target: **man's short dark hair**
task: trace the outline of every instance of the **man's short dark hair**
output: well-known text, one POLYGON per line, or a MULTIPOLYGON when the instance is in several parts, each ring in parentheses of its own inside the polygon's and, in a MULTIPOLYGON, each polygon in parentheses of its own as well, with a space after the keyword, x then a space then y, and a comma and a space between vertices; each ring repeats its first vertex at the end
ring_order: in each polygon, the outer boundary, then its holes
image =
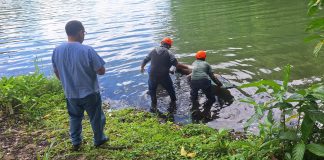
POLYGON ((65 29, 66 32, 68 36, 75 36, 77 35, 79 31, 84 30, 84 28, 81 22, 76 20, 71 20, 73 21, 70 21, 66 24, 65 29))

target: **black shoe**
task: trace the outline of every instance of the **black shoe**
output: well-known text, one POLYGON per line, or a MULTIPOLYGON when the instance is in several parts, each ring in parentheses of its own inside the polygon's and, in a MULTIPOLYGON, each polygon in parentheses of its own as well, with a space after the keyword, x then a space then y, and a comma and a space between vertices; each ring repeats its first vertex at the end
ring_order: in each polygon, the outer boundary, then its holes
POLYGON ((199 123, 200 119, 201 121, 203 117, 202 118, 202 113, 198 110, 194 110, 194 112, 193 110, 191 114, 193 123, 199 123))
POLYGON ((154 113, 159 110, 157 108, 157 103, 155 102, 151 102, 150 112, 154 113))
POLYGON ((96 148, 99 147, 104 144, 108 141, 109 141, 109 138, 106 138, 106 139, 97 144, 94 145, 96 148))
POLYGON ((212 120, 210 110, 206 110, 205 112, 205 109, 202 113, 202 115, 203 119, 202 117, 203 123, 206 123, 212 120))
POLYGON ((81 147, 81 142, 80 144, 74 145, 72 147, 72 151, 79 151, 81 147))
POLYGON ((151 106, 150 111, 150 112, 155 114, 159 114, 161 112, 155 107, 152 108, 151 106))

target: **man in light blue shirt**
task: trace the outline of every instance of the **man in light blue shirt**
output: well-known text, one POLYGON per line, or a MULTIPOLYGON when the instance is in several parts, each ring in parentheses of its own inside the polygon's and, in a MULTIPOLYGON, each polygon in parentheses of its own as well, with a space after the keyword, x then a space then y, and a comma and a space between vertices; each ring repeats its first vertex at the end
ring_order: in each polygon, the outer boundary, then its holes
POLYGON ((82 140, 81 131, 82 133, 82 125, 81 123, 84 116, 84 110, 88 113, 92 129, 94 133, 94 145, 99 146, 109 140, 108 139, 103 132, 105 124, 105 116, 102 110, 102 106, 101 96, 99 92, 99 86, 97 76, 105 74, 105 69, 104 65, 105 63, 92 47, 84 45, 82 45, 86 32, 81 22, 77 21, 71 21, 66 24, 65 28, 68 38, 68 42, 62 44, 54 49, 52 57, 52 62, 55 74, 62 84, 66 98, 67 107, 70 119, 70 134, 73 146, 73 150, 79 150, 82 140))

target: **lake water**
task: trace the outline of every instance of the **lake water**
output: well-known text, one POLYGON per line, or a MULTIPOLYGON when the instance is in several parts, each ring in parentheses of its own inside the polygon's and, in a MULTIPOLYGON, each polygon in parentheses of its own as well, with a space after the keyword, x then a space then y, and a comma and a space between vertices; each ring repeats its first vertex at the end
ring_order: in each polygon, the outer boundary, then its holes
MULTIPOLYGON (((100 76, 100 82, 103 99, 109 102, 114 109, 128 106, 149 109, 150 100, 147 94, 147 83, 148 75, 139 73, 140 65, 143 59, 153 47, 158 46, 162 38, 167 36, 174 39, 174 45, 171 50, 175 53, 179 61, 190 65, 194 60, 194 53, 199 50, 208 50, 207 60, 212 66, 215 72, 221 74, 232 82, 237 85, 259 79, 271 79, 280 80, 282 76, 281 71, 286 64, 292 64, 292 80, 294 85, 308 84, 314 81, 321 81, 324 74, 323 54, 317 58, 312 57, 313 43, 306 43, 302 40, 308 35, 304 31, 310 19, 307 15, 307 3, 302 0, 269 1, 265 0, 229 0, 225 1, 217 0, 206 0, 202 1, 188 0, 126 0, 112 1, 88 0, 73 0, 69 1, 57 0, 46 1, 36 0, 0 0, 0 76, 11 76, 32 73, 36 63, 46 75, 52 75, 51 56, 53 48, 66 40, 64 25, 70 20, 80 20, 84 25, 88 33, 83 44, 93 46, 98 53, 107 62, 106 67, 107 72, 104 76, 100 76)), ((220 118, 209 123, 213 128, 225 127, 241 129, 242 123, 254 112, 251 107, 236 101, 232 105, 220 111, 220 118)), ((189 113, 189 88, 184 77, 173 75, 178 97, 176 121, 185 123, 190 122, 189 113)), ((165 112, 169 98, 162 93, 159 98, 161 110, 165 112)), ((244 96, 236 89, 230 90, 237 100, 244 96)), ((252 90, 245 91, 252 94, 252 90)))

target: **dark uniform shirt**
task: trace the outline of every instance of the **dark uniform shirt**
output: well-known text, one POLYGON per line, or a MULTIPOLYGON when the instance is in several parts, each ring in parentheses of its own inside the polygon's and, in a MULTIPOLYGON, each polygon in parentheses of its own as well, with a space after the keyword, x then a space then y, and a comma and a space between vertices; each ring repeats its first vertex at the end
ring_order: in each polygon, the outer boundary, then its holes
POLYGON ((147 55, 143 61, 143 63, 144 65, 150 61, 151 61, 151 66, 150 71, 149 73, 150 77, 164 77, 169 75, 169 70, 171 66, 176 66, 178 62, 174 55, 165 47, 161 46, 155 48, 147 55))

